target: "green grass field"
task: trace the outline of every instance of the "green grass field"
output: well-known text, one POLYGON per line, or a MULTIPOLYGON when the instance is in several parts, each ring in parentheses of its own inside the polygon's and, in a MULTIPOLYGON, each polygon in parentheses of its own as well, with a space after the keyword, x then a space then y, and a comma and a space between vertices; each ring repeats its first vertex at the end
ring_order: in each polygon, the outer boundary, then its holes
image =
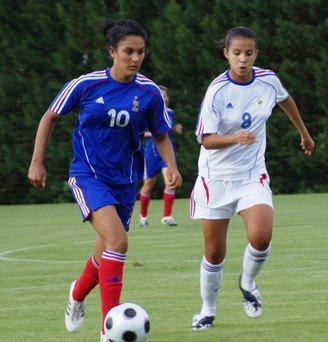
MULTIPOLYGON (((189 200, 176 200, 173 215, 179 223, 178 227, 167 227, 160 224, 162 201, 151 201, 148 228, 139 228, 138 223, 139 205, 137 201, 129 235, 130 246, 125 271, 122 301, 130 301, 138 303, 146 309, 151 319, 151 330, 148 342, 155 342, 282 341, 328 341, 328 312, 327 308, 328 294, 328 240, 327 236, 328 218, 328 194, 297 195, 275 196, 275 216, 272 252, 257 282, 263 301, 263 315, 255 320, 248 318, 243 311, 238 284, 243 252, 246 245, 245 231, 240 218, 236 217, 231 221, 228 238, 228 250, 224 271, 224 278, 218 302, 218 314, 213 328, 205 331, 192 331, 190 327, 192 315, 200 310, 199 281, 199 269, 203 244, 199 221, 193 221, 188 218, 189 200)), ((78 276, 92 250, 94 232, 88 223, 82 224, 76 204, 0 206, 0 342, 88 342, 99 341, 100 327, 100 313, 98 288, 91 293, 87 301, 86 320, 80 332, 70 335, 64 327, 64 316, 70 283, 78 276)))

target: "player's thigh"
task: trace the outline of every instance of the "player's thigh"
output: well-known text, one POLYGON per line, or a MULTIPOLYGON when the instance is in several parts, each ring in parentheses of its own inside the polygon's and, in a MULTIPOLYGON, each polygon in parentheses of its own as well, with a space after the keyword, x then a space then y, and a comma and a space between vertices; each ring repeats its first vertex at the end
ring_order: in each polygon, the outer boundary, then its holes
POLYGON ((107 205, 100 208, 92 212, 90 217, 90 221, 99 236, 103 241, 106 249, 109 249, 121 253, 125 253, 127 250, 127 236, 126 231, 120 218, 118 214, 115 206, 111 205, 107 205))
POLYGON ((271 240, 272 236, 273 214, 273 210, 272 193, 268 181, 266 180, 259 181, 255 176, 253 179, 243 182, 239 188, 240 198, 237 205, 237 211, 244 221, 246 228, 248 240, 255 249, 263 250, 267 248, 271 240))

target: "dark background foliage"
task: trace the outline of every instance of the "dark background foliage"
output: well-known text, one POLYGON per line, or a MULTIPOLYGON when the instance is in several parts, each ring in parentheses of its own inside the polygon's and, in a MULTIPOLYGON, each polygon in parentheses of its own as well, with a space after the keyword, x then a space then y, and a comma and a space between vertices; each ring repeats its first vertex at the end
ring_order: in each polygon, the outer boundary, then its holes
MULTIPOLYGON (((138 21, 148 32, 147 54, 141 72, 158 83, 169 87, 172 107, 176 114, 176 123, 182 123, 184 127, 183 135, 175 137, 176 154, 180 170, 184 178, 184 187, 177 192, 177 197, 189 197, 197 172, 197 161, 199 149, 194 137, 194 131, 200 104, 207 87, 211 80, 227 68, 227 63, 214 42, 223 38, 231 27, 243 25, 251 28, 258 33, 260 53, 255 65, 274 70, 297 103, 303 118, 317 145, 313 158, 306 158, 299 148, 299 135, 287 117, 276 108, 268 123, 268 145, 266 157, 273 193, 328 192, 327 154, 328 134, 327 96, 328 34, 328 3, 324 0, 283 0, 279 2, 269 0, 264 3, 259 0, 242 1, 216 0, 171 0, 167 1, 109 0, 36 0, 18 1, 0 0, 0 38, 2 49, 0 64, 0 204, 71 201, 71 196, 66 183, 71 154, 71 133, 78 113, 72 113, 58 123, 48 147, 46 165, 48 172, 48 183, 46 191, 32 189, 26 177, 33 148, 34 138, 39 120, 56 94, 65 82, 82 74, 105 67, 110 64, 102 47, 103 37, 96 20, 101 16, 108 16, 114 19, 127 18, 138 21)), ((161 197, 162 185, 160 178, 153 197, 161 197)))

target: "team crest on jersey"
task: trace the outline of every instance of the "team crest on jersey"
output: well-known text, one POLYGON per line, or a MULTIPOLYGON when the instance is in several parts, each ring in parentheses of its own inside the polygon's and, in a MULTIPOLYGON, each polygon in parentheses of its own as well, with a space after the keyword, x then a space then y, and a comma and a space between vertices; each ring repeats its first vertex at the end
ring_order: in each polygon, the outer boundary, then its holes
POLYGON ((262 98, 261 100, 261 96, 260 98, 259 96, 257 101, 260 108, 261 107, 263 103, 262 98))
POLYGON ((137 96, 135 96, 133 102, 132 111, 137 112, 138 112, 139 108, 139 102, 137 96))

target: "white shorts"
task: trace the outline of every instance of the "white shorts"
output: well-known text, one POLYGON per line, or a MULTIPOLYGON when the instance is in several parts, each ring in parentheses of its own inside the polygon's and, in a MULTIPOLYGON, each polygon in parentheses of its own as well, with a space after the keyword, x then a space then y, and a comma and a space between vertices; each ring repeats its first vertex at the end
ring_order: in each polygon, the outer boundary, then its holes
POLYGON ((200 176, 197 177, 190 199, 190 219, 230 219, 234 214, 257 204, 265 204, 273 208, 272 195, 269 183, 269 178, 267 174, 262 174, 247 180, 235 181, 228 181, 213 179, 206 179, 200 176))

